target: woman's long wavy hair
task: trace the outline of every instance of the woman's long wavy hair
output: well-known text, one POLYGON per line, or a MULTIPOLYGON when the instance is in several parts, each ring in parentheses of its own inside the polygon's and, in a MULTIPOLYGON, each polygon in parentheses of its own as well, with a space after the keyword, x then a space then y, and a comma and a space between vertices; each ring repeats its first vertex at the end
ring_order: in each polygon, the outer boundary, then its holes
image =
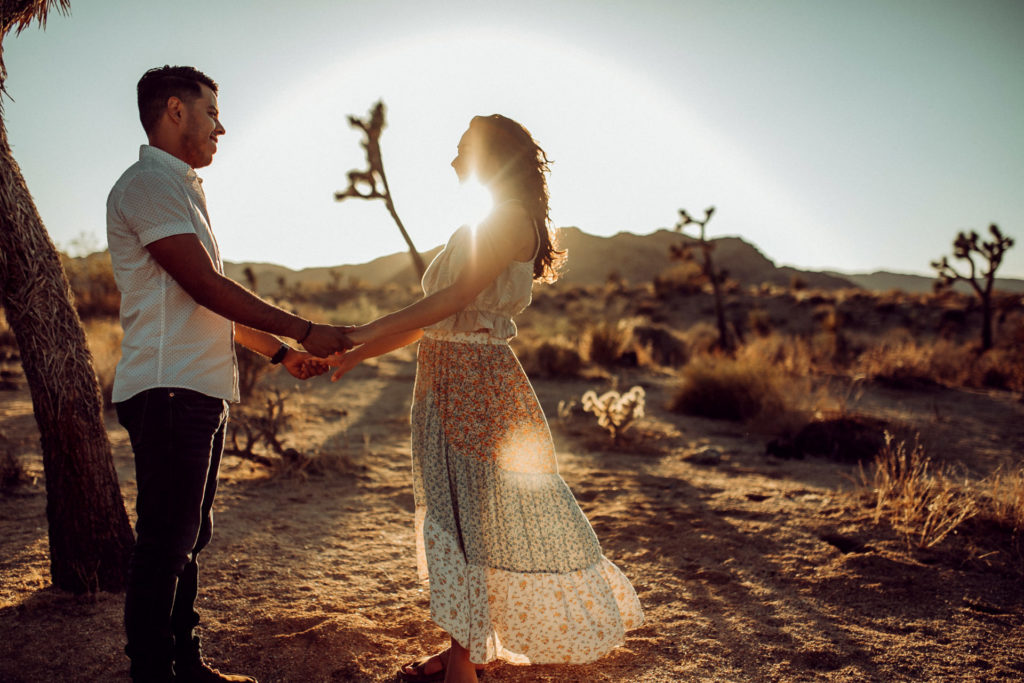
POLYGON ((503 165, 495 180, 510 184, 518 189, 519 198, 538 227, 539 249, 534 261, 533 275, 535 280, 551 283, 557 280, 559 269, 566 257, 566 251, 558 250, 556 232, 549 215, 549 195, 546 174, 550 172, 549 165, 551 161, 526 128, 513 120, 498 114, 487 116, 477 116, 472 119, 470 127, 479 126, 484 132, 482 138, 487 153, 496 159, 502 160, 503 165))

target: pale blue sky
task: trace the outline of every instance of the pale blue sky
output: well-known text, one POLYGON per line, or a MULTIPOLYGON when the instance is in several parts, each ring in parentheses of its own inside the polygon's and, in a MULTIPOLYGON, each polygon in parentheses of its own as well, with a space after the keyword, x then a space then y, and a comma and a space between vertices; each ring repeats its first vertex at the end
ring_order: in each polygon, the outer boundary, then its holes
POLYGON ((928 271, 928 261, 948 252, 956 231, 996 223, 1018 240, 999 274, 1024 278, 1024 3, 1013 1, 612 2, 595 0, 364 2, 315 1, 223 3, 108 0, 100 3, 73 2, 71 16, 52 15, 45 33, 34 27, 5 41, 9 95, 5 116, 12 145, 48 229, 60 246, 80 236, 103 246, 106 193, 144 141, 134 102, 134 86, 144 69, 166 63, 195 65, 217 79, 226 134, 212 167, 203 170, 213 224, 226 260, 271 261, 294 267, 360 262, 405 248, 381 203, 334 203, 347 169, 362 165, 359 137, 343 120, 383 97, 390 109, 383 149, 399 211, 421 250, 441 243, 457 223, 455 181, 448 165, 462 128, 473 114, 501 112, 522 120, 556 161, 551 180, 555 221, 597 234, 644 233, 674 224, 677 208, 719 207, 709 232, 744 236, 778 263, 814 269, 928 271))

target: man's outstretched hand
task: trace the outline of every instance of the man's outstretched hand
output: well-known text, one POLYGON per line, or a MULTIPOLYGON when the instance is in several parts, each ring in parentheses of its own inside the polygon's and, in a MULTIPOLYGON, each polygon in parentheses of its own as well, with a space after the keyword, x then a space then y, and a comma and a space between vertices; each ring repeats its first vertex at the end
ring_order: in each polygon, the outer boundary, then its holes
POLYGON ((324 358, 336 352, 350 350, 354 345, 346 333, 353 328, 321 324, 314 324, 308 335, 302 342, 303 347, 311 354, 319 358, 324 358))

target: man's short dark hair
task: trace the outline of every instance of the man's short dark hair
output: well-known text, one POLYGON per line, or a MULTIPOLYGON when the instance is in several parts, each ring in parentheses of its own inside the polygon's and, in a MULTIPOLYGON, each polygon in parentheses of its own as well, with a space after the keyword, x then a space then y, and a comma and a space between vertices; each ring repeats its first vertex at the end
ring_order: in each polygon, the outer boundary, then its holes
POLYGON ((169 97, 174 96, 185 102, 190 102, 202 95, 201 84, 210 88, 215 94, 218 90, 218 86, 212 79, 195 68, 187 66, 166 66, 148 70, 139 81, 137 87, 138 106, 141 123, 147 134, 152 132, 165 108, 169 97))

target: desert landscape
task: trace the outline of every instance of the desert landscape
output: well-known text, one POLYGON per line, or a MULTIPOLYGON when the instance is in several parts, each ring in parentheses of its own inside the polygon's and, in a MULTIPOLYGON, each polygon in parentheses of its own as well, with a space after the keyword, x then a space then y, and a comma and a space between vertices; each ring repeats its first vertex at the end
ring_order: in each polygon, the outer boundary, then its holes
MULTIPOLYGON (((589 666, 519 666, 494 662, 484 681, 1009 681, 1024 677, 1024 308, 1019 280, 999 283, 993 350, 978 353, 979 306, 972 293, 868 289, 841 275, 783 270, 740 239, 720 241, 715 257, 726 272, 722 301, 736 349, 718 349, 712 289, 697 268, 668 257, 673 232, 601 238, 566 230, 571 269, 555 286, 537 286, 513 344, 545 409, 559 453, 560 470, 592 524, 608 557, 632 580, 647 621, 610 655, 589 666), (634 398, 625 418, 608 430, 584 406, 584 393, 611 400, 640 386, 642 415, 634 398)), ((428 621, 428 591, 415 577, 409 456, 409 410, 415 366, 414 349, 405 349, 358 368, 335 385, 322 376, 301 384, 257 359, 240 357, 247 397, 232 412, 239 431, 222 467, 214 540, 202 559, 201 605, 206 656, 223 670, 249 672, 265 682, 394 681, 398 665, 443 646, 442 633, 428 621)), ((127 680, 119 593, 69 594, 53 588, 49 574, 46 503, 38 430, 12 335, 4 328, 0 420, 3 484, 0 496, 0 681, 21 682, 127 680)), ((314 320, 360 323, 418 296, 406 254, 362 266, 299 273, 263 264, 237 264, 229 274, 314 320)), ((103 254, 65 261, 103 389, 109 393, 119 336, 103 254)), ((125 504, 133 510, 134 472, 127 435, 110 409, 104 415, 125 504)))

